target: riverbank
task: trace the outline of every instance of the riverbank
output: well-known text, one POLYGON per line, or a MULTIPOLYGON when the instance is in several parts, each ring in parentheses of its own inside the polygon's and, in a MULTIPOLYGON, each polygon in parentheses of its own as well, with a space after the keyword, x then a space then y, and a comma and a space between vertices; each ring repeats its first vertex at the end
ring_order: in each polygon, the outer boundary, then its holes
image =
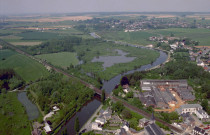
POLYGON ((97 114, 101 109, 103 105, 100 105, 98 108, 88 120, 81 128, 79 132, 81 132, 86 129, 88 132, 89 130, 87 129, 91 129, 91 125, 90 125, 92 121, 96 116, 97 114))

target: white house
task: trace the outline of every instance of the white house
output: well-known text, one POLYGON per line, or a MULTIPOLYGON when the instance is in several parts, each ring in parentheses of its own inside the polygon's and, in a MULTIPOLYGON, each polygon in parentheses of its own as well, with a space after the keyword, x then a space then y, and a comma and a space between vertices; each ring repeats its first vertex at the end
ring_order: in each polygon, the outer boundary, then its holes
POLYGON ((202 106, 198 104, 183 104, 185 105, 181 105, 181 107, 177 109, 176 110, 178 114, 188 113, 188 112, 192 114, 192 113, 196 113, 196 110, 198 110, 202 109, 202 106))
POLYGON ((45 125, 44 129, 46 133, 50 133, 52 131, 48 123, 45 123, 45 125))
POLYGON ((200 109, 198 110, 196 110, 195 114, 196 114, 198 118, 203 119, 208 119, 209 117, 209 116, 204 110, 200 109))
POLYGON ((104 125, 106 121, 105 120, 104 118, 98 118, 94 121, 97 123, 101 123, 99 124, 104 125))
POLYGON ((93 122, 91 126, 92 130, 102 130, 102 128, 100 127, 98 127, 98 123, 94 122, 93 122))
POLYGON ((191 115, 192 113, 196 114, 197 117, 201 119, 205 119, 203 118, 208 119, 209 117, 209 115, 203 110, 201 105, 197 104, 186 104, 182 105, 179 109, 176 109, 177 113, 179 114, 188 113, 188 111, 191 115))

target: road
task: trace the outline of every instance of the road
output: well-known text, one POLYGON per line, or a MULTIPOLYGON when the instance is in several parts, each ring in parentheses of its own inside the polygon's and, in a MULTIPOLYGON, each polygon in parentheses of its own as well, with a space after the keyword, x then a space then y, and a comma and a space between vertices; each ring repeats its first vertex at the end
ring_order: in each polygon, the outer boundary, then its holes
MULTIPOLYGON (((102 94, 102 91, 94 86, 78 78, 67 73, 62 70, 57 68, 52 65, 51 65, 44 61, 39 60, 41 59, 36 58, 33 56, 21 50, 13 45, 10 44, 0 39, 0 41, 4 43, 9 47, 13 49, 19 53, 20 53, 27 56, 28 57, 37 61, 46 67, 47 66, 51 68, 57 72, 64 74, 65 76, 77 79, 86 86, 89 87, 89 88, 94 90, 95 92, 96 93, 100 95, 102 94)), ((146 112, 135 107, 131 105, 130 105, 124 101, 119 99, 115 97, 110 96, 108 93, 105 93, 106 98, 107 98, 111 97, 110 98, 115 101, 119 101, 123 103, 125 106, 134 111, 148 118, 152 117, 151 116, 151 115, 146 112)), ((162 120, 158 119, 155 119, 158 121, 166 126, 167 126, 175 131, 179 133, 182 133, 183 131, 173 126, 162 120)))

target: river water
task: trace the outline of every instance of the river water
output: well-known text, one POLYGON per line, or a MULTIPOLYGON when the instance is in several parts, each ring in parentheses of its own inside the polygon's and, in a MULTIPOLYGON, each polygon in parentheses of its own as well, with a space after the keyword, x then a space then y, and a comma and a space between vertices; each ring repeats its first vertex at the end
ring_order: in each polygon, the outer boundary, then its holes
MULTIPOLYGON (((75 134, 74 129, 74 122, 77 116, 79 119, 80 123, 80 127, 86 123, 86 122, 97 109, 100 106, 101 102, 95 99, 90 102, 87 103, 80 111, 76 113, 76 115, 67 122, 61 129, 61 132, 66 126, 68 135, 73 135, 75 134)), ((120 74, 114 77, 108 81, 104 81, 102 89, 106 89, 104 90, 108 93, 111 93, 112 91, 115 87, 117 85, 120 83, 120 78, 121 80, 122 76, 133 73, 137 71, 144 71, 150 69, 163 63, 167 60, 168 56, 165 52, 161 51, 159 51, 160 55, 156 60, 156 61, 151 64, 149 64, 142 66, 139 68, 135 70, 131 70, 123 74, 120 74)), ((129 46, 135 47, 137 46, 133 45, 129 44, 129 46)), ((145 48, 143 47, 138 47, 141 48, 145 48)), ((59 133, 60 135, 60 132, 59 133)))
POLYGON ((64 125, 61 129, 58 134, 61 135, 62 135, 62 130, 65 130, 66 127, 68 135, 74 135, 77 133, 74 130, 74 126, 75 120, 78 116, 79 120, 80 128, 83 126, 97 109, 101 104, 100 99, 101 98, 98 98, 94 97, 94 99, 88 102, 82 107, 80 111, 79 111, 64 125))
POLYGON ((26 92, 22 92, 18 93, 18 100, 23 104, 26 109, 26 110, 29 120, 33 120, 39 117, 39 111, 36 105, 31 102, 28 98, 26 92))

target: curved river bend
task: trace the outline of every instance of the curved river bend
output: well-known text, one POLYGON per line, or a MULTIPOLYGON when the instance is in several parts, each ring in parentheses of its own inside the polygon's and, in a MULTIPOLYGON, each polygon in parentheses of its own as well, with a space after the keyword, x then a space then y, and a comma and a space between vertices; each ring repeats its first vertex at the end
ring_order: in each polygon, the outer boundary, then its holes
MULTIPOLYGON (((101 104, 99 100, 94 99, 90 102, 89 102, 78 112, 61 128, 58 134, 61 134, 61 132, 65 127, 67 130, 68 135, 74 135, 76 134, 74 130, 74 122, 77 116, 79 118, 80 126, 80 128, 84 125, 101 104)), ((102 89, 106 89, 104 90, 108 93, 111 93, 112 91, 115 87, 117 85, 120 83, 120 80, 122 76, 133 73, 137 71, 144 71, 155 67, 161 64, 162 64, 167 61, 168 56, 165 52, 161 51, 158 52, 160 52, 160 56, 156 59, 156 61, 151 64, 144 65, 139 68, 135 70, 131 70, 123 74, 120 74, 116 76, 108 81, 104 81, 102 89)), ((128 46, 136 47, 137 46, 133 45, 129 44, 128 46)), ((146 48, 144 47, 139 47, 142 48, 146 48)))

